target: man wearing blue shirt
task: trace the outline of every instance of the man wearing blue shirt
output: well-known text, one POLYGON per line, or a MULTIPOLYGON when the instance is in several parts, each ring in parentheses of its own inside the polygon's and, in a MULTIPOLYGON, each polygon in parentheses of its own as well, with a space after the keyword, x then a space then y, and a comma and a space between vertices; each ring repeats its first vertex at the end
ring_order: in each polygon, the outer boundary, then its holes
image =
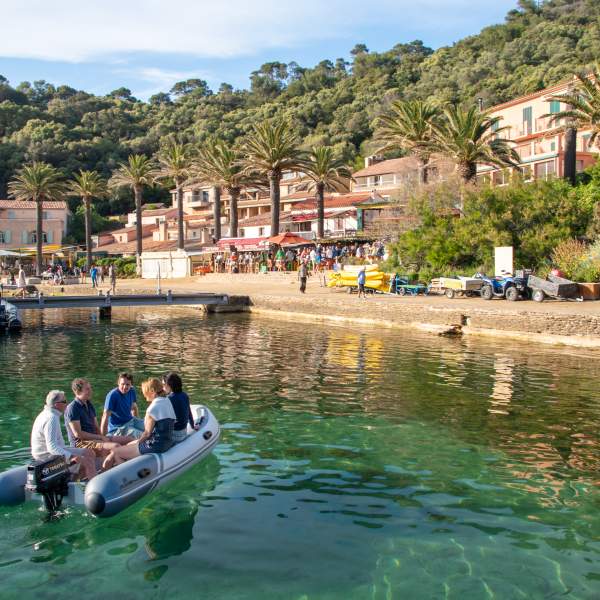
POLYGON ((120 373, 117 382, 117 387, 110 391, 106 396, 103 415, 101 421, 101 434, 133 436, 139 438, 144 430, 144 423, 143 419, 138 418, 138 410, 135 390, 133 387, 133 377, 128 373, 120 373))
POLYGON ((365 286, 366 282, 366 269, 363 265, 357 276, 358 290, 358 297, 366 298, 365 286))

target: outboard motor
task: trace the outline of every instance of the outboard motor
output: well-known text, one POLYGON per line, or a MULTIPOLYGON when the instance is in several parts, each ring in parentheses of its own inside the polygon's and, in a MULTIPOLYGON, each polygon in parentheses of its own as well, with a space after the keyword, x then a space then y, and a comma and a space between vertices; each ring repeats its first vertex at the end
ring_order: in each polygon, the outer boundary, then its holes
POLYGON ((68 485, 71 474, 69 470, 69 466, 62 455, 57 455, 47 459, 32 461, 27 468, 27 474, 26 489, 31 492, 35 492, 41 494, 44 500, 45 507, 49 512, 54 513, 60 508, 63 498, 68 495, 68 485))

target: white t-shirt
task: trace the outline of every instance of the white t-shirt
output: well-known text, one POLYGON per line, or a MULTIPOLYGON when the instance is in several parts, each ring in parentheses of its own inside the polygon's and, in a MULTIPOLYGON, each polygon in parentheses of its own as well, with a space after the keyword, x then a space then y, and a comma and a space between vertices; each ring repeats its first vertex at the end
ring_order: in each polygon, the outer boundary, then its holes
POLYGON ((172 419, 176 420, 176 416, 171 401, 166 397, 157 397, 151 402, 145 414, 152 416, 155 421, 159 421, 165 419, 172 419))

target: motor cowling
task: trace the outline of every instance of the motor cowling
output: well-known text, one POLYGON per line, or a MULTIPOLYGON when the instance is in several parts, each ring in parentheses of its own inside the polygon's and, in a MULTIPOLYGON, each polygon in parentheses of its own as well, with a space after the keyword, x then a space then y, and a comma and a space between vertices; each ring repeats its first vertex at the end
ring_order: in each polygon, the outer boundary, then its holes
POLYGON ((32 461, 28 466, 26 487, 29 491, 38 493, 42 495, 47 510, 51 512, 55 512, 59 509, 63 499, 68 493, 68 486, 71 476, 68 464, 63 456, 58 455, 45 459, 32 461))

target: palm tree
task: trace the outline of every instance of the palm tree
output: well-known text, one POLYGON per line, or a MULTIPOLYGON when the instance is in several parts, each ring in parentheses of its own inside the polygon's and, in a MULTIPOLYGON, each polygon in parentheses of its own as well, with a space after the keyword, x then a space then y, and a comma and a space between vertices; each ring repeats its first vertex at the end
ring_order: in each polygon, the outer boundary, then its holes
POLYGON ((332 147, 320 147, 313 147, 304 166, 304 171, 310 180, 304 187, 315 191, 317 203, 317 214, 318 226, 317 235, 320 240, 324 237, 324 191, 348 191, 348 181, 353 178, 350 170, 341 158, 335 155, 332 147))
POLYGON ((243 171, 245 167, 241 164, 239 151, 218 140, 209 140, 200 150, 198 159, 195 164, 195 175, 200 180, 214 185, 218 190, 225 189, 230 197, 230 230, 229 235, 234 238, 238 236, 238 199, 243 186, 248 180, 243 171))
POLYGON ((433 125, 437 120, 440 112, 438 108, 431 103, 417 100, 413 101, 396 101, 391 105, 389 113, 378 118, 378 129, 375 137, 385 143, 377 152, 385 152, 393 150, 402 150, 415 156, 419 162, 419 181, 424 184, 428 182, 428 172, 427 167, 429 163, 432 149, 433 125))
POLYGON ((36 205, 36 275, 40 276, 43 268, 42 246, 43 242, 43 202, 61 198, 65 192, 65 187, 60 178, 59 172, 52 166, 44 162, 34 161, 33 163, 26 165, 19 169, 14 177, 8 184, 9 195, 19 201, 34 201, 36 205))
POLYGON ((149 158, 144 155, 129 155, 127 163, 121 163, 109 181, 109 187, 116 189, 122 187, 129 187, 133 189, 135 199, 136 217, 136 244, 137 274, 140 275, 141 271, 142 235, 142 197, 143 187, 152 185, 159 173, 156 164, 149 158))
POLYGON ((157 156, 159 164, 158 179, 171 181, 175 184, 178 215, 178 248, 183 250, 185 246, 184 225, 183 196, 183 184, 189 179, 191 172, 192 159, 190 148, 183 144, 175 143, 166 147, 159 152, 157 156))
POLYGON ((91 215, 91 202, 92 198, 98 198, 106 195, 106 184, 97 171, 80 170, 79 173, 74 175, 72 180, 69 184, 69 191, 74 195, 81 197, 85 212, 85 229, 86 251, 86 263, 89 272, 92 261, 92 251, 91 236, 92 232, 91 215))
POLYGON ((508 127, 498 127, 500 117, 492 117, 486 112, 481 112, 478 108, 474 107, 464 110, 454 105, 449 105, 444 110, 444 118, 442 122, 433 125, 433 149, 445 155, 456 163, 457 170, 465 183, 471 183, 476 175, 477 163, 485 163, 500 167, 505 167, 509 166, 518 167, 519 157, 511 145, 509 140, 500 138, 499 134, 505 131, 508 127))
POLYGON ((288 122, 281 120, 275 122, 269 121, 255 125, 246 138, 242 150, 244 157, 245 168, 244 172, 249 175, 268 179, 271 205, 271 236, 277 235, 279 231, 280 197, 280 182, 284 171, 290 171, 301 170, 304 166, 301 153, 299 149, 299 140, 288 122))
POLYGON ((550 124, 556 124, 565 118, 565 161, 564 176, 574 184, 576 175, 576 141, 578 129, 591 129, 590 144, 594 144, 600 133, 600 63, 595 65, 590 74, 576 74, 574 85, 566 93, 554 95, 547 99, 548 102, 557 101, 567 104, 567 109, 558 112, 544 115, 544 117, 550 117, 550 124))

